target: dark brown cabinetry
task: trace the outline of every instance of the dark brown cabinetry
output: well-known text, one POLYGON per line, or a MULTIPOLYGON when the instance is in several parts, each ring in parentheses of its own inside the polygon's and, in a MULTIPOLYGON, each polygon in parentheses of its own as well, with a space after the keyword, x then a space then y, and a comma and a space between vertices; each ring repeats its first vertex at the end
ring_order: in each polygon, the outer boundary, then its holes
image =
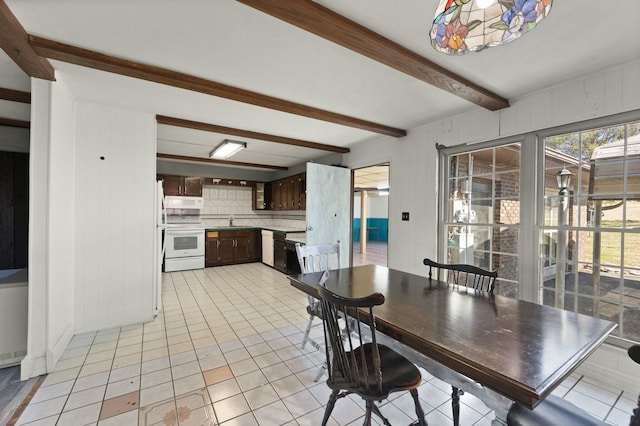
POLYGON ((266 204, 270 210, 306 210, 306 173, 302 173, 290 177, 270 182, 266 186, 268 191, 266 204))
POLYGON ((301 272, 295 248, 295 243, 285 241, 285 234, 280 232, 274 232, 273 236, 274 238, 274 268, 286 274, 299 274, 301 272))
POLYGON ((251 255, 250 262, 260 262, 262 259, 262 238, 260 230, 256 230, 251 232, 251 245, 250 249, 251 255))
POLYGON ((261 236, 259 230, 225 230, 223 231, 207 231, 206 238, 205 263, 207 267, 214 266, 244 263, 260 261, 261 247, 261 236))
POLYGON ((184 196, 195 196, 199 197, 202 196, 202 179, 199 177, 191 177, 168 175, 162 175, 164 193, 165 195, 184 196))

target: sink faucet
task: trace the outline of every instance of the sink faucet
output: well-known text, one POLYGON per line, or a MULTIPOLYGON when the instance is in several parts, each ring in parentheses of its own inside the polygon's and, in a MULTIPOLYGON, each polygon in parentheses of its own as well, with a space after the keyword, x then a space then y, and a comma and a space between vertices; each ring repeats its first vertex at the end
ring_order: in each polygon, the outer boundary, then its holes
POLYGON ((233 215, 229 215, 229 226, 232 227, 233 225, 233 215))

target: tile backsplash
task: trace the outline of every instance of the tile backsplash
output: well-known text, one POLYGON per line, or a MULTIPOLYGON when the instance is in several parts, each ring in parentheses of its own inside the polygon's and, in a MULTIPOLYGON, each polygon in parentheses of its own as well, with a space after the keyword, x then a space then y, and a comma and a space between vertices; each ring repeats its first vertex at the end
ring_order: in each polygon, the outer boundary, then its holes
POLYGON ((203 190, 204 208, 202 212, 202 222, 206 227, 229 226, 229 217, 233 215, 233 224, 237 226, 274 226, 304 229, 306 225, 306 211, 256 211, 252 209, 252 188, 233 186, 218 186, 204 185, 203 190))

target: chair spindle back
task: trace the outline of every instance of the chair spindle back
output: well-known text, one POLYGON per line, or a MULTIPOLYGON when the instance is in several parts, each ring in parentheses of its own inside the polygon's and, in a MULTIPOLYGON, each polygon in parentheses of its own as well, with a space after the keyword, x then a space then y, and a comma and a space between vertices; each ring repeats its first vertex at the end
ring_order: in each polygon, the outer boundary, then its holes
POLYGON ((438 269, 438 274, 437 279, 440 279, 440 271, 443 270, 447 271, 447 282, 456 285, 460 285, 477 290, 493 294, 497 275, 497 271, 489 271, 472 265, 462 264, 443 264, 435 262, 425 257, 423 262, 429 269, 429 279, 432 280, 432 268, 438 269))

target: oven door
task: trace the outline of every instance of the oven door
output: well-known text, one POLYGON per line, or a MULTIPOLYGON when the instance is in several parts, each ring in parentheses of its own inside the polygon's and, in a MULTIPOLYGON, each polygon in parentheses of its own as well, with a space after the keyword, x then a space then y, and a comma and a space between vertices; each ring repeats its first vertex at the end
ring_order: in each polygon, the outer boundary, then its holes
POLYGON ((174 258, 189 257, 204 256, 205 252, 204 241, 204 230, 190 230, 168 229, 165 231, 166 247, 166 258, 174 258))

